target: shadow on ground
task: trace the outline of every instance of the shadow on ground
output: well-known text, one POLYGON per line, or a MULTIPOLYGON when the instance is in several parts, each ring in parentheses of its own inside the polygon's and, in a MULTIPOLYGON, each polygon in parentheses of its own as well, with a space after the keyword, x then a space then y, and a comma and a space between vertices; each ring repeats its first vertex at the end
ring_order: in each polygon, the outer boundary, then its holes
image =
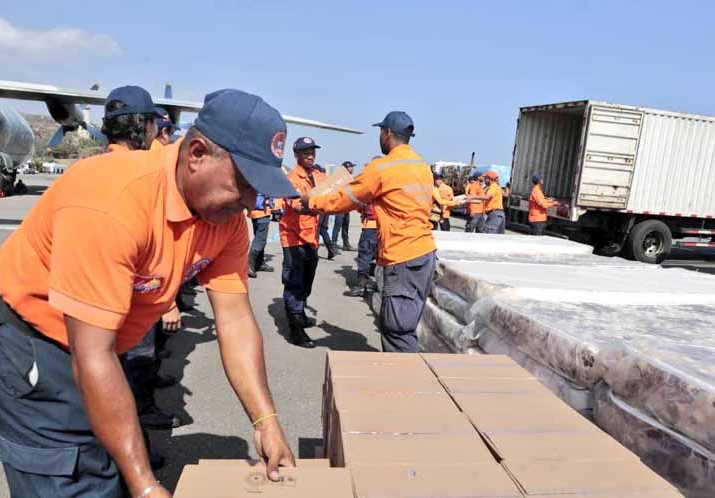
MULTIPOLYGON (((326 321, 322 321, 317 324, 315 328, 305 329, 309 336, 311 330, 319 329, 328 334, 328 337, 318 339, 314 339, 316 346, 321 346, 333 350, 356 351, 378 351, 369 345, 366 337, 361 333, 336 326, 326 321)), ((288 341, 289 333, 289 329, 282 298, 275 298, 268 308, 268 312, 273 319, 278 333, 288 341)))
POLYGON ((169 431, 155 431, 151 439, 156 439, 155 445, 162 454, 171 456, 166 465, 157 472, 157 476, 164 486, 173 491, 177 484, 184 466, 198 463, 198 459, 249 459, 249 444, 245 439, 235 436, 220 436, 204 433, 197 433, 172 437, 169 431))

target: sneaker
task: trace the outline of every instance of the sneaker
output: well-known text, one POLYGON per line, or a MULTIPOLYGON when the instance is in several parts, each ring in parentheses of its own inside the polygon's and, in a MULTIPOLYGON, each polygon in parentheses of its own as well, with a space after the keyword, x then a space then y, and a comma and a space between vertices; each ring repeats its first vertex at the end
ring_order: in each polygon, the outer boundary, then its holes
POLYGON ((346 293, 347 296, 352 297, 364 297, 366 289, 362 286, 358 285, 351 287, 346 293))
POLYGON ((168 429, 177 428, 182 425, 180 419, 176 416, 162 412, 158 407, 153 406, 139 416, 141 425, 147 428, 154 429, 168 429))
POLYGON ((265 263, 263 263, 257 270, 257 271, 266 272, 274 272, 274 267, 271 266, 265 263))
POLYGON ((257 278, 257 275, 256 270, 252 269, 254 268, 249 267, 248 270, 247 275, 248 273, 249 278, 257 278))

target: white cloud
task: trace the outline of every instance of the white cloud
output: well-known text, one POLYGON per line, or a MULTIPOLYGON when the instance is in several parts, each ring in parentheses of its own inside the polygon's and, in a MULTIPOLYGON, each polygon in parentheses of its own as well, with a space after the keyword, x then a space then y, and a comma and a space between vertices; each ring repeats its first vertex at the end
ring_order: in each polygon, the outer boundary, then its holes
POLYGON ((23 59, 29 61, 50 59, 55 60, 63 60, 74 59, 85 55, 106 56, 122 55, 122 50, 119 44, 108 35, 90 33, 81 29, 71 28, 54 28, 46 30, 36 30, 26 29, 14 26, 7 20, 0 17, 0 58, 23 59))

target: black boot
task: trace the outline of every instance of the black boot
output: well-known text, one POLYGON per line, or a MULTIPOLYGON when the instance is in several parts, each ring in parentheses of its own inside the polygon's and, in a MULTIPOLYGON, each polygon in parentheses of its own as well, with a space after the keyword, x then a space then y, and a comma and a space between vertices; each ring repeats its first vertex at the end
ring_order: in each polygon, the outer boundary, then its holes
POLYGON ((251 278, 255 278, 257 277, 256 268, 256 257, 254 253, 249 252, 248 259, 248 276, 251 278))
POLYGON ((326 246, 328 253, 327 259, 329 260, 333 260, 337 254, 334 247, 335 246, 329 245, 327 246, 326 246))
POLYGON ((271 266, 265 263, 262 263, 260 267, 257 268, 257 271, 266 272, 274 272, 274 267, 271 266))
POLYGON ((348 296, 353 297, 363 297, 366 293, 368 283, 368 279, 366 275, 360 274, 359 273, 357 283, 351 287, 347 293, 348 296))
POLYGON ((300 347, 307 348, 313 348, 316 346, 312 340, 307 334, 302 326, 294 318, 301 315, 293 315, 289 320, 290 329, 289 342, 300 347))
POLYGON ((315 326, 317 322, 314 318, 309 317, 304 313, 292 315, 294 322, 303 328, 310 328, 315 326))

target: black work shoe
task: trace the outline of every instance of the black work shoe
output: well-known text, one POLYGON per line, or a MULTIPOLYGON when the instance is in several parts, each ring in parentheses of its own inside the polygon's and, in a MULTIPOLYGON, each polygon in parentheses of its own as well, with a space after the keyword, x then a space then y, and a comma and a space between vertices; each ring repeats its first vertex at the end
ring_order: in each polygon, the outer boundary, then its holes
POLYGON ((257 275, 256 270, 250 267, 248 269, 247 275, 248 273, 249 278, 257 278, 257 275))
POLYGON ((365 287, 366 291, 374 292, 377 291, 377 284, 374 280, 367 278, 367 282, 365 287))
POLYGON ((152 429, 171 429, 181 426, 181 421, 177 416, 164 413, 157 406, 153 406, 144 413, 139 416, 140 424, 144 427, 152 429))
POLYGON ((335 244, 332 249, 332 252, 336 255, 340 255, 341 253, 341 251, 335 244))
POLYGON ((357 250, 357 249, 352 246, 348 243, 349 244, 343 244, 343 248, 342 246, 343 251, 354 252, 357 250))
POLYGON ((315 326, 317 322, 314 318, 309 317, 304 313, 300 314, 302 315, 296 315, 297 324, 304 328, 310 328, 315 326))
POLYGON ((274 267, 271 266, 265 263, 264 262, 257 270, 257 271, 266 272, 274 272, 274 267))
POLYGON ((336 255, 336 253, 335 252, 329 250, 328 253, 327 259, 333 261, 336 255))
POLYGON ((155 384, 155 388, 165 388, 173 385, 177 383, 177 379, 173 376, 157 374, 155 384))
POLYGON ((365 287, 364 287, 360 285, 356 285, 356 286, 351 287, 346 293, 347 296, 352 297, 364 297, 366 291, 365 287))
POLYGON ((296 324, 292 324, 290 329, 290 333, 289 342, 297 346, 310 349, 315 347, 315 345, 311 338, 307 334, 303 328, 296 324))

